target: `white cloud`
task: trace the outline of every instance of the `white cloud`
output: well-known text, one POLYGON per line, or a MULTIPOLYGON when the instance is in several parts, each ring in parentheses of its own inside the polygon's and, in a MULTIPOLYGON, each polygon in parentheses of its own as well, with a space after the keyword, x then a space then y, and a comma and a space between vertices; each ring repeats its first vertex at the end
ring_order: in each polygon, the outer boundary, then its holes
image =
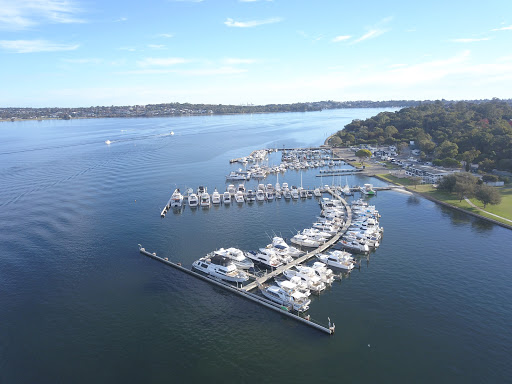
POLYGON ((354 43, 358 43, 369 39, 375 38, 383 34, 389 30, 383 29, 372 29, 370 30, 362 36, 354 41, 354 43))
POLYGON ((273 18, 262 20, 255 20, 243 22, 237 21, 232 20, 234 19, 228 18, 227 19, 224 23, 226 26, 230 27, 247 28, 254 27, 266 24, 276 23, 282 21, 282 19, 280 18, 273 18))
POLYGON ((0 48, 8 51, 12 51, 18 53, 50 52, 59 51, 63 51, 76 50, 79 46, 79 44, 61 44, 52 42, 45 40, 0 40, 0 48))
POLYGON ((159 50, 166 49, 166 46, 162 44, 148 44, 147 46, 152 49, 159 50))
POLYGON ((115 20, 113 21, 116 22, 123 22, 129 20, 125 17, 121 17, 115 20))
POLYGON ((512 25, 510 25, 510 26, 498 28, 493 29, 490 31, 497 31, 512 30, 512 25))
POLYGON ((148 67, 152 66, 163 67, 171 66, 179 64, 181 64, 189 62, 190 61, 183 58, 146 58, 142 60, 137 62, 137 65, 141 67, 148 67))
POLYGON ((487 41, 491 39, 489 38, 460 38, 456 39, 452 39, 450 40, 451 42, 460 43, 469 43, 483 41, 487 41))
POLYGON ((389 31, 389 29, 384 27, 392 20, 392 17, 386 17, 378 22, 377 24, 369 28, 367 32, 363 35, 354 41, 353 40, 352 44, 356 44, 358 43, 366 40, 375 38, 389 31))
POLYGON ((104 61, 102 59, 98 58, 81 58, 77 59, 63 59, 64 62, 72 64, 100 64, 104 61))
POLYGON ((172 74, 172 73, 176 74, 192 76, 200 76, 223 75, 227 75, 240 74, 248 71, 245 69, 230 67, 219 67, 217 68, 208 68, 186 69, 165 69, 149 68, 145 69, 128 71, 120 72, 117 74, 126 75, 153 75, 172 74))
POLYGON ((345 41, 351 38, 353 36, 347 35, 341 35, 339 36, 338 36, 332 39, 332 42, 338 42, 345 41))
POLYGON ((165 33, 161 33, 163 34, 158 34, 157 37, 167 38, 171 38, 175 36, 173 34, 165 33))
POLYGON ((228 65, 249 64, 252 64, 256 62, 256 60, 252 59, 233 58, 227 58, 222 61, 228 65))
POLYGON ((85 21, 75 16, 83 10, 72 0, 2 0, 0 3, 0 29, 9 30, 21 30, 33 27, 40 24, 49 23, 81 23, 85 21))

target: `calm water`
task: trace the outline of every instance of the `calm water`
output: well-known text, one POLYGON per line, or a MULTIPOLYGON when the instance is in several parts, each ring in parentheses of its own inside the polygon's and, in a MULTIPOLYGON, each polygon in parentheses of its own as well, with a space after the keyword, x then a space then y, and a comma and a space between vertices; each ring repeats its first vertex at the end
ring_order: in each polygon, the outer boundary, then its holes
MULTIPOLYGON (((271 233, 287 236, 311 224, 320 211, 314 199, 300 202, 275 201, 271 203, 189 210, 160 219, 159 213, 175 187, 196 187, 201 184, 224 191, 224 174, 239 167, 227 161, 260 148, 320 145, 327 136, 355 118, 371 117, 380 110, 358 109, 311 113, 140 119, 128 119, 0 123, 0 383, 111 382, 319 382, 504 382, 511 379, 512 311, 512 232, 439 206, 429 201, 397 192, 382 192, 372 199, 382 214, 381 225, 386 229, 382 246, 360 268, 312 302, 310 313, 315 320, 326 323, 328 315, 336 324, 336 336, 328 336, 138 254, 138 244, 186 265, 215 248, 233 246, 248 250, 267 245, 271 233)), ((331 178, 318 179, 314 170, 302 173, 304 187, 334 182, 331 178)), ((278 180, 300 185, 300 173, 291 170, 278 180)), ((351 175, 346 179, 350 185, 378 181, 351 175)), ((276 182, 274 175, 264 182, 276 182)))

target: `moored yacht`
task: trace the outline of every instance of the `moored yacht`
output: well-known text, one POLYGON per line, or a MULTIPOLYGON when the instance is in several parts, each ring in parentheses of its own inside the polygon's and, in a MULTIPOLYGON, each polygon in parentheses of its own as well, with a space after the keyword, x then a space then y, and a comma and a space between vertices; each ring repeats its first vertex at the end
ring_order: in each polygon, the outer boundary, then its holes
POLYGON ((183 202, 183 196, 180 192, 179 188, 176 188, 171 197, 171 207, 181 207, 183 202))
POLYGON ((229 259, 234 263, 237 268, 242 269, 249 269, 254 267, 254 263, 248 258, 244 254, 242 250, 232 247, 226 249, 222 248, 218 250, 213 252, 212 255, 219 255, 225 257, 229 259))
POLYGON ((199 200, 197 194, 193 193, 190 193, 188 197, 188 203, 190 207, 197 207, 199 203, 199 200))
POLYGON ((200 195, 200 206, 202 207, 209 208, 211 204, 210 195, 206 192, 205 192, 200 195))
POLYGON ((321 280, 315 273, 310 271, 300 270, 295 266, 291 268, 284 271, 283 274, 286 278, 291 279, 296 276, 306 283, 311 292, 318 294, 326 288, 325 284, 321 280))
POLYGON ((320 261, 329 266, 335 268, 349 271, 354 268, 354 264, 353 259, 350 253, 343 251, 332 251, 328 254, 317 254, 316 256, 320 261))
POLYGON ((231 196, 230 192, 227 191, 223 193, 223 203, 226 204, 230 204, 232 200, 231 201, 231 196))
POLYGON ((247 192, 246 199, 248 203, 250 202, 254 202, 256 199, 256 195, 250 188, 247 192))
POLYGON ((271 268, 277 268, 283 264, 281 260, 274 254, 270 252, 253 251, 249 251, 244 254, 252 260, 265 266, 271 268))
POLYGON ((287 307, 291 306, 294 311, 300 312, 304 312, 308 310, 311 300, 308 299, 306 295, 296 290, 288 290, 284 288, 274 285, 266 287, 260 287, 260 291, 264 296, 273 301, 279 304, 287 307))
POLYGON ((240 204, 244 203, 245 201, 244 195, 242 191, 241 192, 240 190, 236 192, 235 197, 235 201, 240 204))
POLYGON ((217 205, 221 203, 221 196, 219 192, 215 189, 211 197, 211 200, 212 204, 217 205))
POLYGON ((193 268, 220 279, 231 282, 244 282, 248 280, 249 276, 245 272, 238 270, 234 263, 229 258, 218 255, 215 255, 211 257, 207 256, 195 261, 192 265, 193 268))

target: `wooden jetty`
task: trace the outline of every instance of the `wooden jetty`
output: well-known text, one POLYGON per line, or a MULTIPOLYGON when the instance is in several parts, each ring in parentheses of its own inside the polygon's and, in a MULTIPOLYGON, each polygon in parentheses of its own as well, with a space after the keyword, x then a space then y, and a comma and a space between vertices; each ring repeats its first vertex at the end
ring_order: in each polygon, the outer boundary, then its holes
POLYGON ((277 304, 271 301, 247 291, 239 288, 217 279, 204 275, 198 273, 190 269, 185 268, 179 263, 175 263, 167 259, 169 258, 160 258, 155 252, 151 253, 147 251, 139 244, 139 249, 140 253, 145 255, 197 278, 204 281, 211 283, 219 287, 223 288, 244 298, 266 307, 292 319, 300 322, 306 325, 328 334, 334 334, 335 327, 333 323, 332 327, 329 320, 329 327, 322 326, 322 325, 293 313, 286 307, 277 304))
POLYGON ((352 216, 351 209, 344 199, 333 190, 329 188, 324 191, 331 194, 335 198, 341 201, 347 212, 346 218, 347 218, 343 227, 338 233, 329 240, 317 248, 311 251, 289 263, 278 268, 271 272, 266 274, 247 285, 242 288, 243 290, 250 291, 256 288, 268 280, 281 274, 286 270, 292 267, 305 262, 313 257, 317 254, 322 252, 334 245, 346 232, 350 226, 352 216))

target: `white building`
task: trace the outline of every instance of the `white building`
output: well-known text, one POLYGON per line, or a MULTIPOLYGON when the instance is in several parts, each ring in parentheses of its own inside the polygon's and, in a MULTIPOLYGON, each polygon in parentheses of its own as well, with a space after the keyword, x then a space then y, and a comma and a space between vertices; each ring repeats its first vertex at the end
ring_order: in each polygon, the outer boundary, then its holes
POLYGON ((439 182, 442 177, 455 173, 460 172, 459 169, 452 170, 442 169, 434 167, 423 165, 409 165, 405 170, 406 176, 413 177, 421 177, 424 183, 435 184, 439 182))

